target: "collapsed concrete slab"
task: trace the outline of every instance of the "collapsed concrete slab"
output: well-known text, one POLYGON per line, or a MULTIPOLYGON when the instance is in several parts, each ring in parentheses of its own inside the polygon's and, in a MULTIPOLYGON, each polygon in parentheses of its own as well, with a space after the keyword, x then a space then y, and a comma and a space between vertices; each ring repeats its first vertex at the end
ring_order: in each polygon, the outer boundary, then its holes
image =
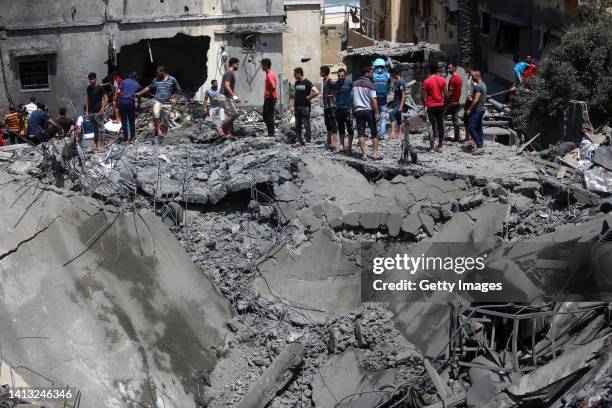
POLYGON ((254 284, 255 289, 263 296, 272 299, 281 299, 300 313, 313 320, 323 318, 326 314, 348 312, 357 308, 360 304, 360 275, 354 262, 349 261, 341 246, 331 241, 329 233, 321 229, 314 233, 310 243, 303 246, 300 254, 292 254, 286 246, 282 246, 279 250, 273 252, 270 258, 261 263, 258 268, 259 272, 254 284))
POLYGON ((0 222, 4 233, 0 235, 0 268, 3 283, 0 289, 0 335, 2 342, 2 357, 29 386, 66 385, 78 388, 82 393, 81 405, 96 408, 138 406, 173 402, 182 407, 193 406, 200 378, 215 367, 218 352, 223 348, 226 335, 225 321, 232 317, 227 303, 190 259, 158 218, 149 212, 121 213, 112 208, 106 208, 94 200, 47 188, 30 179, 16 178, 0 173, 2 186, 0 222))

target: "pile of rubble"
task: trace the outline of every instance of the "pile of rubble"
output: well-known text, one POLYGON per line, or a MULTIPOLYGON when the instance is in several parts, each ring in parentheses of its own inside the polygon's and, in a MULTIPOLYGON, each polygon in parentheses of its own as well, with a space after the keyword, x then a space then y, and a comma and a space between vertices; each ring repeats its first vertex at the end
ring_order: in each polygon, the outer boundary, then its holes
MULTIPOLYGON (((168 138, 162 146, 155 146, 145 138, 128 145, 115 144, 105 154, 85 152, 68 140, 55 140, 39 147, 9 146, 0 154, 8 184, 27 181, 63 194, 83 193, 127 220, 122 225, 144 211, 157 215, 220 294, 224 305, 211 325, 227 331, 223 346, 215 345, 216 354, 205 367, 181 366, 178 375, 200 407, 423 407, 606 406, 611 400, 610 303, 550 302, 542 286, 549 283, 529 267, 529 260, 537 258, 535 243, 605 240, 608 222, 605 192, 585 187, 570 168, 559 178, 556 164, 523 153, 527 146, 507 146, 490 140, 485 155, 476 159, 450 142, 440 154, 419 154, 428 148, 428 135, 416 132, 408 137, 420 156, 417 164, 399 165, 401 141, 383 140, 381 161, 371 162, 333 154, 324 148, 320 107, 315 107, 314 136, 319 143, 299 150, 287 146, 292 124, 288 117, 279 114, 278 140, 265 137, 265 125, 257 112, 242 112, 235 126, 244 137, 234 143, 220 138, 198 104, 177 104, 168 138), (462 297, 414 301, 402 296, 390 297, 386 303, 364 303, 360 293, 364 243, 400 245, 405 253, 428 253, 444 242, 488 243, 509 255, 516 267, 505 264, 497 268, 521 295, 521 303, 482 303, 462 297), (514 254, 522 241, 532 246, 532 252, 514 254)), ((111 241, 97 242, 110 228, 83 231, 85 245, 110 247, 111 241)), ((136 253, 143 235, 155 242, 160 229, 141 227, 131 235, 136 253)), ((115 337, 138 344, 143 328, 138 326, 129 339, 119 332, 115 337)), ((148 126, 148 116, 140 114, 138 129, 148 126)), ((170 346, 170 355, 181 354, 170 346)), ((146 253, 153 260, 160 254, 146 253)), ((159 391, 161 401, 170 401, 159 391)))

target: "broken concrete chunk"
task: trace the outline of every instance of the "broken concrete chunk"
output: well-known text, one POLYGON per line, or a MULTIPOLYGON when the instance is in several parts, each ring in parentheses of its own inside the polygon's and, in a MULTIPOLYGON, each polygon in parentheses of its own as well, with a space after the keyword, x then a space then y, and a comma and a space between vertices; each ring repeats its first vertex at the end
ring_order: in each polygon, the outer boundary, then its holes
POLYGON ((433 236, 435 233, 434 227, 435 223, 433 218, 429 215, 423 212, 419 214, 419 218, 422 224, 424 230, 429 236, 433 236))
POLYGON ((289 181, 287 181, 282 184, 274 187, 274 192, 276 200, 288 202, 289 201, 296 201, 300 198, 301 192, 299 188, 296 185, 289 181))
POLYGON ((362 213, 356 212, 351 212, 349 213, 344 215, 343 219, 342 220, 343 224, 348 226, 351 227, 357 227, 360 225, 359 222, 361 214, 362 213))
POLYGON ((419 216, 415 214, 410 214, 402 221, 401 230, 403 232, 410 234, 414 237, 416 237, 422 225, 422 222, 419 216))
POLYGON ((482 204, 484 199, 483 195, 479 193, 479 194, 468 196, 461 199, 459 203, 460 207, 465 211, 473 208, 478 206, 482 204))
POLYGON ((541 186, 539 182, 535 181, 523 181, 522 183, 515 187, 513 191, 516 193, 519 193, 529 197, 533 197, 534 196, 536 191, 540 190, 541 186))
POLYGON ((503 187, 497 183, 493 182, 489 182, 486 187, 485 190, 488 194, 488 195, 496 197, 507 197, 508 193, 508 191, 503 187))
POLYGON ((381 214, 377 212, 365 212, 360 215, 359 221, 360 225, 365 229, 373 230, 378 229, 381 223, 381 214))
POLYGON ((402 214, 400 213, 392 213, 388 215, 386 222, 387 228, 390 236, 394 237, 399 235, 401 229, 402 221, 402 214))
POLYGON ((336 228, 342 226, 342 211, 334 204, 327 200, 322 202, 322 207, 326 217, 327 221, 332 228, 336 228))

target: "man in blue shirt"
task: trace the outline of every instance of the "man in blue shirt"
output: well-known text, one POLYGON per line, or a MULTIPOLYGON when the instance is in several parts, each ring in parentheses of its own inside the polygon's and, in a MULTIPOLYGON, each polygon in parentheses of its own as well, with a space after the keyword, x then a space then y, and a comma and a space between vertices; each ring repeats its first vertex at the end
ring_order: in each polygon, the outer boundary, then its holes
POLYGON ((129 77, 129 78, 121 82, 115 92, 115 105, 119 107, 119 111, 121 119, 124 143, 129 143, 135 138, 136 100, 136 95, 141 89, 140 85, 136 80, 137 76, 136 72, 132 72, 129 77))
POLYGON ((55 135, 60 127, 53 119, 49 118, 45 105, 41 102, 37 102, 37 109, 31 113, 28 122, 28 139, 32 144, 36 145, 49 140, 55 135), (49 128, 49 124, 51 124, 52 128, 49 128))
POLYGON ((336 103, 336 118, 340 141, 340 145, 338 149, 338 153, 351 151, 354 133, 351 114, 352 104, 352 98, 351 94, 352 88, 352 81, 346 79, 347 73, 344 68, 340 68, 337 73, 337 80, 333 85, 333 96, 336 103), (348 148, 345 148, 345 135, 348 131, 348 148))
POLYGON ((169 109, 171 104, 175 104, 182 91, 180 86, 175 78, 168 74, 165 66, 158 66, 157 71, 157 75, 153 80, 150 85, 145 88, 141 91, 135 94, 140 101, 141 96, 148 93, 153 89, 155 90, 154 96, 155 102, 153 106, 153 118, 155 130, 156 142, 163 143, 163 137, 167 134, 168 128, 167 110, 169 109), (162 128, 162 120, 164 125, 162 128))
POLYGON ((525 71, 529 68, 529 64, 524 61, 521 61, 519 57, 515 55, 513 59, 515 64, 513 69, 514 77, 514 82, 512 86, 509 91, 508 98, 508 104, 511 105, 513 96, 517 91, 518 87, 522 85, 524 77, 525 71))
POLYGON ((380 140, 384 139, 386 133, 387 111, 387 96, 389 91, 390 77, 389 72, 385 71, 385 60, 379 58, 374 61, 375 72, 374 70, 373 80, 375 85, 377 98, 377 102, 380 114, 380 118, 378 126, 378 136, 380 140))

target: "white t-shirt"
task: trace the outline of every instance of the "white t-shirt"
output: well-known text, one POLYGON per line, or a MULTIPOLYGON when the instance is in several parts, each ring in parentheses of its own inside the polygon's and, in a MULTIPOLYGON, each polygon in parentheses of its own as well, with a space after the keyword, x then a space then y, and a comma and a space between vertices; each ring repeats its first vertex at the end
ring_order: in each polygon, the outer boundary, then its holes
POLYGON ((29 103, 25 105, 25 108, 28 116, 29 118, 30 114, 36 110, 37 110, 37 105, 33 103, 29 103))

